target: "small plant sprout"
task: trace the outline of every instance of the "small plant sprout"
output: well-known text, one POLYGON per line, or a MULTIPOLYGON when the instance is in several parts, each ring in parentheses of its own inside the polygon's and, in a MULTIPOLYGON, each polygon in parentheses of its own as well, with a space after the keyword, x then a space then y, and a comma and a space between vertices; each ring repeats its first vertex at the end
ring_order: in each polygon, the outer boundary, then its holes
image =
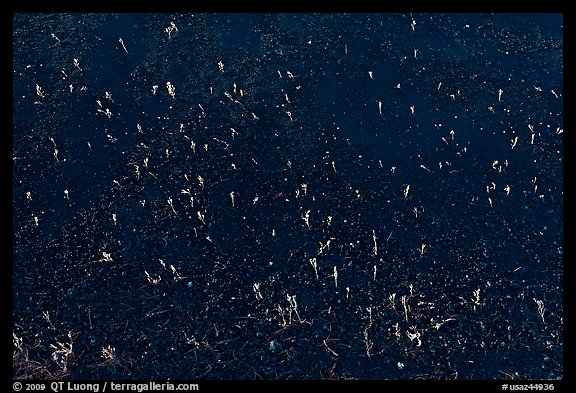
POLYGON ((32 196, 30 191, 27 191, 26 194, 26 199, 30 201, 32 200, 32 196))
POLYGON ((377 240, 375 232, 375 230, 372 230, 373 248, 373 255, 375 255, 375 257, 378 253, 377 240))
POLYGON ((115 226, 116 224, 117 226, 117 217, 116 213, 112 213, 112 220, 115 226))
POLYGON ((134 168, 135 174, 137 178, 137 180, 139 180, 141 175, 140 169, 139 165, 134 164, 134 168))
POLYGON ((440 90, 442 83, 441 81, 440 81, 437 87, 437 90, 440 90))
POLYGON ((327 226, 331 226, 332 221, 333 217, 332 216, 328 216, 327 219, 327 226))
POLYGON ((531 139, 530 144, 534 144, 535 136, 537 134, 532 133, 531 135, 531 139))
POLYGON ((120 36, 118 40, 125 52, 128 54, 128 52, 123 40, 120 36))
POLYGON ((367 307, 366 310, 368 312, 369 316, 369 323, 368 327, 371 327, 373 322, 372 317, 372 307, 367 307))
POLYGON ((373 74, 373 72, 372 71, 368 71, 368 76, 369 74, 370 79, 374 79, 373 74))
POLYGON ((74 57, 73 62, 74 66, 80 71, 82 72, 83 71, 81 67, 80 68, 79 59, 75 58, 74 57))
POLYGON ((452 129, 450 132, 451 139, 454 140, 455 131, 452 129))
POLYGON ((253 286, 253 290, 255 294, 257 300, 262 300, 263 298, 263 297, 260 291, 260 283, 254 283, 253 286))
POLYGON ((72 332, 69 332, 68 335, 69 342, 67 343, 56 342, 56 345, 50 343, 50 347, 54 350, 52 354, 52 359, 58 366, 63 374, 69 373, 67 367, 69 359, 74 357, 73 351, 73 347, 72 332))
POLYGON ((258 194, 256 194, 253 199, 252 201, 253 205, 257 203, 259 199, 259 198, 258 194))
POLYGON ((102 253, 103 257, 100 261, 105 262, 113 262, 113 260, 111 256, 111 253, 108 253, 103 251, 102 253))
POLYGON ((503 91, 504 90, 500 89, 498 91, 498 100, 500 103, 501 99, 501 98, 503 91))
POLYGON ((475 305, 481 305, 480 298, 480 288, 476 288, 478 289, 473 290, 472 295, 472 300, 475 305))
POLYGON ((506 193, 506 195, 510 195, 509 194, 511 190, 510 186, 508 185, 507 184, 504 188, 504 190, 506 193))
POLYGON ((305 223, 308 228, 310 228, 310 210, 305 211, 307 212, 301 214, 301 218, 305 223))
POLYGON ((325 242, 327 243, 325 244, 324 244, 321 242, 319 242, 320 246, 319 250, 317 254, 318 255, 322 254, 324 249, 330 249, 330 245, 331 241, 333 238, 331 238, 325 242))
POLYGON ((396 311, 395 305, 395 301, 396 293, 393 293, 389 295, 388 299, 390 302, 393 310, 396 311))
POLYGON ((36 227, 40 226, 39 225, 39 218, 37 216, 33 216, 33 219, 36 227))
POLYGON ((378 101, 378 109, 380 116, 382 113, 382 102, 380 101, 378 101))
POLYGON ((177 217, 178 215, 173 206, 173 201, 171 197, 170 196, 167 198, 167 202, 173 212, 177 217))
POLYGON ((335 265, 333 268, 333 275, 336 289, 338 286, 338 275, 337 268, 335 265))
POLYGON ((514 149, 515 145, 516 146, 518 139, 517 135, 515 138, 511 139, 511 149, 514 149))
POLYGON ((161 280, 161 276, 157 276, 159 277, 156 279, 151 276, 147 271, 144 271, 145 274, 148 281, 153 285, 157 285, 161 280))
POLYGON ((57 44, 61 42, 61 40, 53 33, 51 33, 51 37, 55 39, 57 42, 57 44))
POLYGON ((423 255, 427 247, 427 244, 423 243, 422 243, 419 249, 420 255, 420 256, 424 256, 423 255))
POLYGON ((168 93, 174 100, 175 98, 175 88, 171 82, 169 81, 167 81, 166 85, 168 93))
POLYGON ((208 151, 208 149, 209 145, 206 143, 202 145, 204 146, 203 147, 206 152, 208 151))
POLYGON ((74 87, 72 83, 71 85, 70 83, 69 88, 70 93, 73 93, 74 87))
POLYGON ((301 186, 302 189, 304 193, 304 196, 306 196, 307 192, 308 185, 306 183, 302 183, 301 186))
POLYGON ((220 71, 221 72, 223 73, 224 71, 224 63, 220 60, 217 64, 220 71))
POLYGON ((197 178, 199 182, 199 186, 203 189, 204 189, 204 180, 202 176, 198 175, 197 178))
POLYGON ((204 214, 202 212, 198 211, 197 212, 197 216, 200 221, 205 225, 206 225, 205 221, 204 220, 204 214))
POLYGON ((536 304, 538 313, 542 320, 545 325, 545 321, 544 317, 546 309, 545 310, 544 302, 535 298, 533 298, 533 300, 536 304))
POLYGON ((230 196, 232 205, 232 207, 235 207, 235 194, 232 190, 232 192, 230 192, 230 196))
POLYGON ((334 172, 337 172, 335 166, 335 162, 333 161, 332 160, 331 164, 334 172))
POLYGON ((35 85, 37 97, 38 95, 40 98, 44 98, 45 96, 43 91, 41 87, 37 84, 35 85))
POLYGON ((309 261, 315 272, 316 278, 317 280, 319 277, 318 272, 317 261, 315 257, 314 258, 310 258, 309 261))
POLYGON ((368 326, 363 332, 364 341, 365 343, 366 353, 368 357, 371 357, 371 351, 373 346, 373 342, 369 339, 368 331, 370 327, 368 326))
POLYGON ((239 135, 239 134, 234 128, 230 128, 231 133, 233 141, 235 138, 235 137, 239 135))
POLYGON ((300 317, 299 315, 297 302, 296 301, 296 295, 290 296, 288 293, 287 295, 287 299, 290 305, 290 311, 289 318, 291 322, 292 317, 291 319, 292 310, 296 315, 297 317, 299 322, 301 323, 303 322, 300 317))
POLYGON ((56 162, 60 162, 59 161, 58 155, 59 151, 56 147, 53 152, 53 156, 55 157, 56 161, 56 162))
POLYGON ((412 341, 416 340, 417 342, 417 347, 420 347, 422 343, 420 337, 421 337, 421 333, 419 332, 418 331, 415 326, 410 326, 408 330, 406 332, 407 337, 412 341))
POLYGON ((174 281, 179 281, 185 279, 186 277, 180 274, 172 264, 169 265, 171 273, 172 272, 174 281))
POLYGON ((113 363, 116 359, 115 348, 109 345, 102 347, 102 351, 101 356, 105 361, 105 363, 113 363))
POLYGON ((556 98, 558 99, 559 97, 557 93, 555 92, 556 91, 552 89, 551 92, 555 97, 556 98))
POLYGON ((23 347, 23 340, 20 336, 19 338, 13 331, 13 344, 14 346, 19 352, 23 350, 22 345, 23 347))
POLYGON ((418 50, 419 49, 413 49, 413 56, 415 60, 417 58, 418 50))
POLYGON ((48 311, 43 311, 43 317, 49 324, 50 325, 50 329, 55 330, 57 330, 56 329, 52 322, 51 323, 50 314, 48 311))
POLYGON ((279 314, 282 319, 282 323, 280 324, 283 328, 287 326, 287 323, 284 316, 284 311, 280 305, 277 305, 276 309, 274 310, 278 311, 279 314))
POLYGON ((396 166, 391 166, 390 170, 394 175, 396 168, 396 166))
POLYGON ((109 109, 109 108, 104 109, 106 110, 101 109, 103 108, 102 104, 100 100, 98 100, 96 101, 98 106, 97 111, 99 113, 101 113, 105 115, 109 118, 111 118, 113 114, 112 113, 109 109))
POLYGON ((174 21, 170 21, 170 26, 166 27, 165 30, 164 30, 168 37, 168 39, 170 39, 172 38, 172 34, 175 30, 177 33, 178 29, 176 26, 174 21))
POLYGON ((406 322, 408 322, 408 307, 407 302, 406 295, 402 295, 401 300, 402 305, 404 309, 405 317, 406 322))
POLYGON ((373 281, 376 281, 377 271, 377 265, 374 265, 373 268, 373 281))
POLYGON ((64 191, 64 198, 69 200, 69 193, 67 189, 65 190, 64 191))
POLYGON ((411 26, 412 31, 414 31, 415 30, 416 22, 414 19, 411 19, 410 28, 411 26))
POLYGON ((410 188, 410 187, 409 183, 405 188, 403 192, 404 198, 406 200, 408 196, 410 188))
POLYGON ((493 203, 491 198, 489 197, 488 196, 488 200, 490 207, 493 207, 493 203))
POLYGON ((293 121, 292 113, 290 111, 286 111, 286 113, 291 121, 293 121))
POLYGON ((157 92, 159 86, 157 85, 153 85, 152 88, 152 93, 154 96, 157 92))
POLYGON ((415 106, 410 106, 411 113, 414 115, 415 115, 415 106))

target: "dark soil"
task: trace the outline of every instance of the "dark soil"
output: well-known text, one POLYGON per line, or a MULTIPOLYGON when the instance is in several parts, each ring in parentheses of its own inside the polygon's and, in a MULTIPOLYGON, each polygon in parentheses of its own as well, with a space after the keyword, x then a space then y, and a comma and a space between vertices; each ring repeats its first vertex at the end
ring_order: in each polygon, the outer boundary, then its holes
POLYGON ((563 21, 561 15, 355 14, 14 14, 13 125, 13 377, 19 379, 347 379, 409 380, 418 379, 558 379, 563 377, 563 21))

